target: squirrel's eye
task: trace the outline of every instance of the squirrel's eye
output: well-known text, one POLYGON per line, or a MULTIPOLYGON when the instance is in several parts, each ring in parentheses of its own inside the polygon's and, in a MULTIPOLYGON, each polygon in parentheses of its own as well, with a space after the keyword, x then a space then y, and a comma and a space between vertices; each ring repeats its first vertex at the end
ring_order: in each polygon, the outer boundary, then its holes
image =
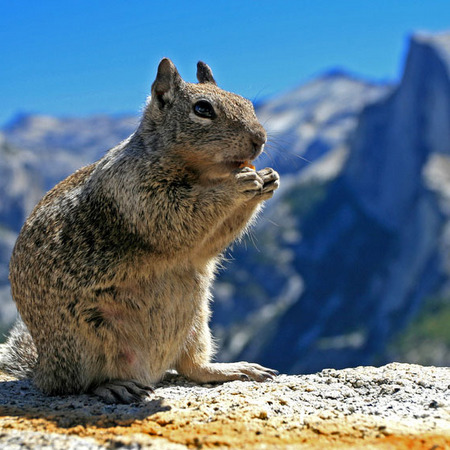
POLYGON ((195 114, 200 117, 205 118, 214 119, 216 116, 216 114, 213 107, 208 101, 204 100, 201 100, 194 104, 194 105, 193 109, 195 114))

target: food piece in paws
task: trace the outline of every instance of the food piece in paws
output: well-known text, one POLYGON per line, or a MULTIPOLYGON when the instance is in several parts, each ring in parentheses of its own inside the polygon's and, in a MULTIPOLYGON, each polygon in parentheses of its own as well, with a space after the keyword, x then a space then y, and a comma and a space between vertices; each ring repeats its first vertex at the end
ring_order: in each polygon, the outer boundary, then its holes
POLYGON ((244 161, 239 167, 240 169, 245 167, 249 167, 250 169, 255 170, 255 166, 253 165, 248 161, 244 161))

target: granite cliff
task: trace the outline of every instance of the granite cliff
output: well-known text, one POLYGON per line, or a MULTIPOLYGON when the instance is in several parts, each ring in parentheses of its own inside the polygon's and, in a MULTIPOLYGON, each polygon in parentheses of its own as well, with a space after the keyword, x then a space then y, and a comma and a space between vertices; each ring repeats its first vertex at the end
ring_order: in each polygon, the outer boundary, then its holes
MULTIPOLYGON (((365 107, 358 117, 358 124, 346 141, 348 155, 331 177, 321 177, 302 173, 288 177, 278 198, 269 208, 255 235, 261 238, 262 254, 251 244, 241 255, 235 273, 228 273, 229 280, 245 276, 255 288, 254 298, 272 298, 263 308, 254 308, 247 317, 247 328, 240 326, 224 332, 226 358, 256 360, 290 373, 313 372, 324 367, 341 368, 361 364, 372 364, 403 357, 392 344, 431 300, 436 327, 444 328, 449 309, 449 238, 450 146, 448 137, 450 124, 450 35, 420 35, 412 36, 402 79, 395 89, 365 107)), ((429 362, 450 365, 448 333, 446 343, 436 342, 422 349, 429 362)), ((246 299, 233 297, 240 309, 246 299)))

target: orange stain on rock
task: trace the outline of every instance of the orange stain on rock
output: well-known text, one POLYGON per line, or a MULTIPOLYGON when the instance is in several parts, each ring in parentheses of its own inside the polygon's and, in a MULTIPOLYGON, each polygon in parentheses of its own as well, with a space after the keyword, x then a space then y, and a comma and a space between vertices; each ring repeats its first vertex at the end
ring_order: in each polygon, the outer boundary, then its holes
POLYGON ((143 444, 155 443, 159 439, 185 445, 190 448, 228 447, 235 449, 257 449, 264 445, 267 448, 277 448, 291 445, 297 448, 317 449, 324 448, 348 449, 352 448, 401 449, 415 450, 432 448, 436 450, 450 448, 450 435, 428 434, 414 434, 413 429, 410 434, 389 434, 376 427, 369 429, 366 424, 360 430, 354 423, 351 427, 346 421, 322 421, 319 426, 309 426, 301 424, 297 427, 291 425, 285 429, 281 422, 251 417, 209 417, 197 410, 159 412, 141 420, 130 419, 117 421, 105 415, 94 419, 83 417, 68 419, 62 415, 55 414, 46 418, 6 416, 0 418, 0 429, 30 430, 48 433, 58 433, 93 438, 101 445, 124 439, 129 443, 138 440, 143 444))

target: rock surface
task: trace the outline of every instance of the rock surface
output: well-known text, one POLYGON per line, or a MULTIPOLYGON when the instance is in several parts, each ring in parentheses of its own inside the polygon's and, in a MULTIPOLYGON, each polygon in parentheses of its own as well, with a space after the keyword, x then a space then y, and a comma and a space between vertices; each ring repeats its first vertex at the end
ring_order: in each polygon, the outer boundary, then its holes
POLYGON ((87 449, 124 448, 180 449, 185 448, 352 448, 414 448, 442 449, 450 447, 450 369, 393 363, 379 368, 367 367, 339 370, 327 369, 317 374, 292 376, 280 375, 272 383, 234 382, 217 385, 198 386, 172 374, 163 382, 158 384, 152 397, 144 405, 107 405, 87 395, 63 397, 46 397, 36 391, 29 380, 19 381, 6 376, 0 376, 0 445, 3 449, 31 448, 36 449, 82 448, 87 449))

